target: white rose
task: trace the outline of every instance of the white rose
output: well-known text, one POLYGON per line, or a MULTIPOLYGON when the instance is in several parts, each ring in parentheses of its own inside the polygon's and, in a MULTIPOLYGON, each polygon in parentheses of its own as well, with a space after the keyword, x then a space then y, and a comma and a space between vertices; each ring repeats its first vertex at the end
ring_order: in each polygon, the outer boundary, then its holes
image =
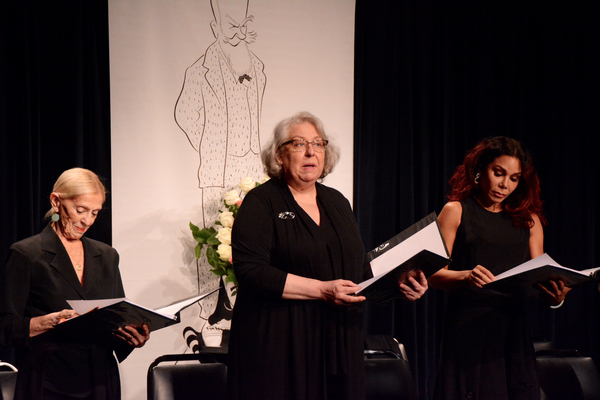
POLYGON ((233 213, 229 211, 222 211, 219 217, 220 223, 221 223, 223 227, 228 227, 228 228, 232 227, 234 220, 233 213))
POLYGON ((242 179, 238 185, 239 189, 246 193, 253 189, 256 185, 255 181, 250 177, 246 177, 242 179))
POLYGON ((264 183, 271 179, 268 175, 264 174, 266 175, 263 175, 261 182, 262 185, 264 183))
POLYGON ((217 251, 221 260, 225 261, 229 261, 231 259, 232 255, 232 249, 230 245, 226 244, 222 244, 218 246, 217 251))
POLYGON ((223 197, 227 205, 235 205, 238 201, 242 200, 240 198, 237 190, 232 190, 227 192, 226 192, 223 197))
POLYGON ((220 229, 216 236, 217 239, 223 244, 231 245, 231 228, 227 227, 223 227, 225 228, 220 229))

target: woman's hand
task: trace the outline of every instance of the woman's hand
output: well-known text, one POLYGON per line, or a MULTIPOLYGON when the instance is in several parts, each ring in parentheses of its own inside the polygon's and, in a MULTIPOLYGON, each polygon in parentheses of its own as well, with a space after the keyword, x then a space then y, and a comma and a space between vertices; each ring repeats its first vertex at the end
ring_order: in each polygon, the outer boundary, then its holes
POLYGON ((58 312, 48 314, 43 316, 35 317, 31 318, 30 323, 30 328, 29 337, 34 337, 43 333, 51 329, 59 323, 78 315, 74 310, 66 309, 58 312))
POLYGON ((556 306, 561 304, 564 300, 567 294, 571 289, 565 285, 563 280, 552 280, 552 279, 544 284, 538 283, 538 286, 541 290, 543 298, 552 305, 556 306))
POLYGON ((287 276, 282 298, 288 300, 323 300, 334 305, 348 305, 366 300, 365 296, 353 296, 361 288, 351 281, 341 279, 330 281, 322 281, 310 278, 301 277, 293 274, 288 274, 287 276))
POLYGON ((398 281, 399 285, 400 291, 407 300, 414 301, 422 297, 428 288, 428 283, 426 277, 422 271, 418 270, 419 271, 410 271, 402 275, 398 281))
POLYGON ((325 281, 321 283, 321 298, 325 301, 331 304, 338 305, 347 306, 354 303, 358 303, 366 300, 366 297, 362 296, 353 296, 361 288, 351 281, 340 279, 332 281, 325 281))
POLYGON ((487 269, 481 265, 477 265, 474 269, 470 271, 466 278, 472 288, 473 287, 481 288, 486 284, 491 282, 495 280, 495 276, 487 269))
POLYGON ((137 327, 133 325, 128 325, 124 327, 119 328, 114 334, 119 338, 124 341, 131 346, 138 348, 143 347, 145 343, 149 340, 150 334, 149 328, 147 324, 143 323, 137 327))

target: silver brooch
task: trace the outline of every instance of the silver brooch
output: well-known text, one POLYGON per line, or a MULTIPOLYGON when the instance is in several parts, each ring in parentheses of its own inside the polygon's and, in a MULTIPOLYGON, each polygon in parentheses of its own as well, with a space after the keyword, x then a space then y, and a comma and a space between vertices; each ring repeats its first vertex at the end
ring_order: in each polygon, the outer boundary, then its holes
POLYGON ((295 218, 295 214, 293 212, 287 211, 286 212, 282 212, 277 216, 281 219, 285 220, 289 219, 293 219, 295 218))

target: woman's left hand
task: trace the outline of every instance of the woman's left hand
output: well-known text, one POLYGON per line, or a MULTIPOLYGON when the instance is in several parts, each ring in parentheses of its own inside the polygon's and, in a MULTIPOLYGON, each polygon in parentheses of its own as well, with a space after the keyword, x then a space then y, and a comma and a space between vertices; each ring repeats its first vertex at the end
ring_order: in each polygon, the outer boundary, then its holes
POLYGON ((400 291, 404 296, 408 300, 414 301, 422 297, 428 288, 428 283, 426 277, 422 271, 410 271, 410 272, 403 274, 399 280, 400 291))
POLYGON ((543 285, 538 282, 538 287, 541 289, 542 295, 551 305, 557 305, 561 304, 564 300, 567 294, 572 288, 566 286, 563 281, 559 279, 560 280, 550 280, 543 285))
POLYGON ((115 335, 121 339, 127 342, 130 346, 138 348, 143 347, 146 341, 149 340, 150 334, 149 328, 147 324, 144 323, 136 327, 137 326, 132 325, 128 325, 124 327, 119 328, 115 335))

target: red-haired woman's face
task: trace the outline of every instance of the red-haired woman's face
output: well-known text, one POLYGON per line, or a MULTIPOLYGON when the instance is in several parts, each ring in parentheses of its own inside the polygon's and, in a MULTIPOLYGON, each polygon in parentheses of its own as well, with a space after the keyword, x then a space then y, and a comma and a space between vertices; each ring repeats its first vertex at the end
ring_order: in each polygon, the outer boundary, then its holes
POLYGON ((517 187, 521 178, 521 164, 519 159, 511 156, 504 155, 497 158, 488 165, 485 171, 481 171, 479 183, 480 192, 476 196, 485 208, 491 211, 502 211, 501 204, 517 187))

